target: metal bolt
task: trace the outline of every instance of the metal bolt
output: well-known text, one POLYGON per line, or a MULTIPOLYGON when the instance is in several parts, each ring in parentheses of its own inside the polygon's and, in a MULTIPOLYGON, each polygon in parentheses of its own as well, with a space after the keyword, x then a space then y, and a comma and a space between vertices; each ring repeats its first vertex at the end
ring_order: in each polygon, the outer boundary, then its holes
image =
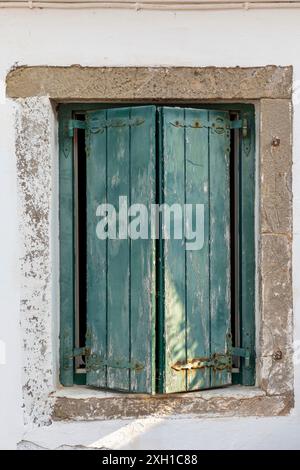
POLYGON ((273 137, 272 140, 272 146, 275 147, 279 147, 280 143, 281 142, 279 137, 275 136, 277 137, 273 137))
POLYGON ((273 355, 273 359, 277 361, 282 359, 283 355, 281 350, 278 350, 274 352, 273 355))

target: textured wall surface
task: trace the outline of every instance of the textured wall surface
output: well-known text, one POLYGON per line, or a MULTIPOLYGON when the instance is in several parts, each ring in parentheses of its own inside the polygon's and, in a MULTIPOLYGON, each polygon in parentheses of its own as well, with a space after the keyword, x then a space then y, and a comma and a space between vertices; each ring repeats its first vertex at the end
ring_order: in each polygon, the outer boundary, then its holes
POLYGON ((291 392, 293 384, 293 319, 291 312, 293 307, 292 298, 292 156, 292 106, 290 100, 273 100, 263 99, 260 106, 261 119, 260 124, 260 218, 261 229, 260 246, 261 319, 260 336, 258 344, 258 356, 261 369, 261 386, 270 395, 291 392), (278 146, 271 144, 274 138, 279 139, 280 143, 278 146))
MULTIPOLYGON (((300 273, 300 136, 298 131, 300 124, 300 33, 299 29, 300 11, 250 11, 170 13, 165 12, 83 11, 18 11, 4 10, 0 18, 0 81, 4 84, 8 72, 17 66, 69 66, 73 64, 92 67, 105 66, 183 66, 254 67, 272 64, 284 66, 293 65, 294 104, 293 115, 293 203, 294 225, 290 242, 293 246, 294 344, 298 351, 294 358, 295 373, 296 408, 290 417, 252 420, 231 418, 211 421, 207 433, 207 423, 189 420, 179 425, 165 423, 157 434, 160 442, 165 442, 162 435, 168 434, 173 442, 182 442, 178 437, 196 435, 200 448, 222 445, 229 448, 233 446, 245 448, 255 445, 260 447, 265 437, 269 447, 296 445, 292 437, 298 434, 300 387, 299 353, 300 335, 300 273), (80 31, 80 39, 74 43, 74 31, 80 31)), ((20 103, 15 105, 12 100, 0 95, 0 121, 2 136, 0 143, 1 162, 0 183, 1 190, 0 207, 3 222, 0 234, 0 293, 1 339, 5 344, 7 361, 5 365, 0 364, 1 380, 6 385, 0 387, 0 422, 6 425, 0 427, 0 447, 15 446, 22 432, 21 384, 20 371, 24 361, 20 345, 20 297, 24 299, 24 280, 20 274, 20 254, 23 263, 23 235, 19 232, 20 218, 16 195, 17 176, 19 172, 16 162, 15 108, 20 111, 20 103)), ((275 264, 275 275, 272 270, 266 273, 273 283, 280 278, 276 267, 280 260, 273 259, 272 243, 287 243, 280 238, 281 227, 276 226, 276 213, 269 209, 269 225, 264 224, 266 231, 277 230, 276 236, 265 233, 265 248, 262 252, 275 264)), ((272 301, 276 309, 276 316, 281 318, 277 297, 290 298, 290 291, 268 289, 261 295, 264 303, 272 301)), ((266 344, 265 374, 280 368, 280 362, 272 358, 266 344)), ((143 443, 154 446, 159 444, 155 432, 144 434, 143 443)), ((51 285, 52 310, 56 312, 57 287, 51 285)), ((284 346, 275 330, 275 347, 283 350, 283 361, 286 356, 284 346)), ((51 238, 54 244, 58 236, 52 214, 51 238)), ((47 383, 42 394, 43 400, 53 380, 46 374, 47 383)), ((285 177, 278 177, 273 184, 280 185, 285 184, 285 177)), ((292 326, 283 314, 282 321, 288 331, 292 326)), ((290 261, 282 248, 282 261, 286 266, 290 261)), ((57 257, 52 249, 52 268, 56 267, 57 257)), ((44 359, 46 364, 55 364, 55 357, 50 360, 45 354, 44 359)), ((290 279, 290 271, 282 270, 283 279, 290 279)), ((48 313, 42 307, 42 316, 49 322, 48 313)), ((280 223, 286 225, 290 217, 288 213, 280 223)), ((110 429, 101 422, 101 429, 110 434, 110 429)), ((280 174, 281 155, 277 162, 275 153, 276 164, 280 174)), ((83 423, 79 423, 81 437, 85 430, 83 423)), ((22 316, 30 316, 22 304, 22 316)), ((290 387, 291 375, 288 371, 287 387, 290 387)), ((285 366, 279 374, 286 374, 285 366)), ((44 417, 40 407, 39 417, 44 417)), ((272 206, 272 194, 268 203, 272 206)), ((268 341, 274 341, 271 334, 268 341)), ((29 398, 26 405, 30 407, 29 398)))
POLYGON ((21 297, 20 302, 21 324, 21 336, 23 344, 23 391, 25 423, 30 422, 42 424, 49 423, 49 418, 51 414, 49 393, 53 390, 53 363, 52 338, 53 332, 52 309, 52 285, 53 275, 51 259, 51 212, 52 190, 52 154, 51 150, 52 130, 52 109, 48 98, 30 98, 18 100, 18 107, 16 125, 16 149, 19 199, 20 203, 20 219, 19 228, 21 239, 21 255, 20 259, 21 279, 21 297))
POLYGON ((7 75, 7 94, 11 97, 46 96, 59 100, 97 100, 101 101, 116 100, 161 100, 166 99, 178 101, 182 100, 187 101, 211 99, 234 99, 289 98, 291 93, 292 67, 278 67, 272 66, 257 68, 221 68, 209 67, 205 68, 177 67, 129 67, 103 68, 72 66, 74 67, 18 67, 7 75))

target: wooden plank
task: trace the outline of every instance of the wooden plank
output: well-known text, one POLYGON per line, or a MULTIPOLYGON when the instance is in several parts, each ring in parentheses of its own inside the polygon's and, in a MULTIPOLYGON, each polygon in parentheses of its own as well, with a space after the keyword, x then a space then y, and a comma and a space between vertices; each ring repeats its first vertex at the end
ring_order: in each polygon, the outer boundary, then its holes
MULTIPOLYGON (((209 289, 209 213, 208 148, 208 111, 191 109, 186 108, 185 113, 186 136, 185 141, 186 148, 185 163, 185 180, 186 192, 185 203, 193 205, 192 219, 188 221, 194 231, 196 227, 196 204, 202 204, 204 208, 204 227, 198 225, 198 238, 203 230, 204 240, 204 246, 195 250, 186 249, 186 290, 187 356, 188 360, 195 358, 208 357, 210 353, 210 312, 209 289)), ((210 387, 210 371, 207 367, 202 369, 192 369, 187 372, 187 389, 192 390, 210 387)), ((190 240, 186 240, 187 249, 190 240)), ((202 219, 197 219, 199 224, 202 219)))
POLYGON ((251 354, 250 366, 247 369, 243 360, 241 370, 242 384, 248 386, 255 385, 255 208, 254 204, 255 198, 255 129, 254 110, 248 107, 241 112, 241 119, 247 119, 248 125, 248 133, 247 137, 242 138, 240 153, 240 190, 241 212, 240 241, 240 277, 241 293, 240 297, 241 329, 241 346, 249 350, 251 354))
MULTIPOLYGON (((227 352, 227 336, 230 332, 230 224, 229 164, 230 142, 230 133, 228 129, 223 132, 216 128, 219 126, 229 125, 229 117, 227 112, 223 111, 209 111, 210 122, 216 124, 215 128, 210 128, 209 135, 209 182, 210 204, 210 302, 211 324, 211 353, 224 354, 227 352)), ((217 371, 211 370, 211 386, 220 386, 226 384, 231 383, 231 374, 227 370, 223 371, 217 371)))
POLYGON ((68 121, 71 117, 71 111, 60 107, 59 116, 59 139, 60 143, 59 160, 59 212, 60 234, 60 382, 65 386, 69 386, 73 385, 74 362, 72 356, 74 344, 74 242, 73 244, 74 236, 73 215, 74 211, 73 196, 73 145, 72 140, 68 135, 68 121))
MULTIPOLYGON (((164 393, 165 389, 165 363, 166 359, 165 350, 165 317, 164 268, 164 242, 162 238, 162 215, 159 211, 158 218, 158 226, 159 238, 156 245, 157 253, 156 252, 157 266, 157 305, 156 322, 157 326, 156 337, 157 378, 157 391, 160 393, 164 393)), ((158 132, 157 169, 157 201, 160 207, 163 203, 164 199, 164 167, 163 162, 164 123, 163 108, 158 108, 157 119, 158 132)))
MULTIPOLYGON (((145 221, 148 228, 149 239, 130 239, 130 246, 130 331, 130 338, 131 344, 130 361, 143 364, 144 368, 140 371, 131 370, 131 392, 155 393, 155 387, 155 265, 155 240, 151 240, 150 221, 148 217, 145 221)), ((155 118, 156 110, 154 106, 132 108, 130 114, 131 120, 145 121, 140 125, 132 125, 130 131, 130 205, 137 204, 143 204, 151 214, 151 204, 155 203, 156 184, 155 163, 156 158, 155 139, 155 118)))
MULTIPOLYGON (((164 241, 164 285, 165 307, 164 317, 165 331, 165 382, 164 389, 165 393, 185 391, 186 387, 186 371, 176 371, 171 367, 178 361, 186 361, 186 295, 185 248, 183 239, 174 240, 174 219, 171 217, 170 232, 170 238, 164 241)), ((183 204, 185 196, 185 176, 184 169, 185 145, 184 110, 179 108, 163 108, 163 143, 162 154, 164 170, 164 183, 163 194, 164 202, 170 206, 174 204, 183 204), (176 125, 177 121, 181 125, 176 125)), ((163 231, 166 227, 166 219, 163 223, 163 231)))
MULTIPOLYGON (((105 203, 107 198, 106 191, 106 185, 107 159, 106 152, 107 138, 106 131, 104 128, 102 132, 93 133, 87 129, 86 141, 87 151, 87 222, 87 346, 91 349, 92 357, 90 360, 91 364, 91 369, 87 371, 87 384, 104 388, 107 384, 105 366, 100 367, 92 364, 94 356, 97 361, 105 361, 107 358, 107 281, 107 241, 99 239, 96 234, 96 229, 99 219, 96 214, 98 205, 105 203)), ((93 121, 102 121, 106 119, 106 110, 92 112, 87 114, 87 121, 88 127, 92 127, 93 121)))
MULTIPOLYGON (((129 243, 128 239, 108 239, 107 294, 107 358, 110 363, 118 362, 123 365, 129 362, 130 358, 130 262, 129 243)), ((128 124, 123 126, 108 126, 107 131, 107 201, 117 209, 119 205, 119 196, 125 196, 129 200, 130 176, 130 132, 128 124)), ((130 390, 130 382, 129 369, 118 367, 107 367, 107 386, 112 389, 130 390)), ((128 107, 123 109, 111 109, 107 111, 108 121, 128 121, 129 115, 128 107)))

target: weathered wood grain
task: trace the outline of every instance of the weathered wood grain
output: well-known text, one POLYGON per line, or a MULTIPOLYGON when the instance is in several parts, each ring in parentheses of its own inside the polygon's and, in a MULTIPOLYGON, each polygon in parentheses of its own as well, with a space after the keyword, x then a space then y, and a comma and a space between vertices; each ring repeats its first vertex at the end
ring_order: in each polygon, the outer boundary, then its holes
MULTIPOLYGON (((103 110, 95 112, 87 113, 87 119, 88 127, 86 136, 87 154, 86 164, 87 184, 87 281, 86 285, 87 293, 87 346, 91 349, 91 353, 98 358, 107 359, 107 241, 96 238, 96 228, 98 221, 96 214, 98 205, 106 202, 107 197, 106 193, 107 165, 106 151, 107 145, 107 136, 106 132, 94 134, 90 130, 94 120, 105 120, 107 116, 107 112, 103 110)), ((92 367, 87 369, 87 384, 102 387, 107 386, 106 375, 106 366, 96 368, 92 367)))
MULTIPOLYGON (((90 339, 96 362, 103 361, 108 364, 103 367, 96 364, 88 373, 88 384, 113 389, 137 392, 153 393, 155 384, 154 343, 155 301, 154 297, 155 281, 155 245, 151 239, 130 239, 125 232, 123 238, 119 238, 120 221, 118 212, 120 197, 127 197, 128 206, 134 203, 144 204, 149 208, 155 200, 155 107, 150 106, 135 108, 119 108, 89 112, 88 122, 92 126, 92 119, 96 127, 92 133, 87 129, 88 205, 88 329, 91 334, 90 339), (98 220, 96 216, 97 206, 103 202, 111 204, 117 211, 116 239, 99 240, 96 236, 96 227, 98 220), (138 363, 144 367, 140 370, 136 370, 130 366, 138 363), (103 128, 96 129, 102 122, 103 128), (134 125, 135 119, 141 124, 134 125)), ((93 366, 93 356, 89 360, 93 366)))
MULTIPOLYGON (((216 123, 215 128, 209 128, 209 167, 210 233, 210 338, 211 354, 226 354, 227 350, 228 336, 230 333, 230 266, 230 198, 229 167, 230 145, 229 114, 225 111, 209 111, 210 122, 216 123), (218 123, 227 127, 224 132, 220 133, 217 129, 218 123)), ((211 370, 211 386, 220 386, 231 382, 231 374, 227 370, 221 371, 217 371, 211 370)))
MULTIPOLYGON (((210 321, 209 278, 209 177, 208 159, 209 151, 208 131, 207 127, 198 128, 193 126, 198 125, 208 126, 208 111, 186 109, 185 114, 186 134, 185 142, 186 150, 185 161, 186 171, 185 179, 187 204, 204 204, 204 246, 199 250, 186 250, 186 298, 187 320, 187 358, 206 357, 210 355, 209 333, 210 321)), ((192 390, 210 387, 210 372, 208 368, 191 370, 187 372, 187 389, 192 390)), ((196 230, 195 209, 194 205, 192 221, 193 229, 196 230)))

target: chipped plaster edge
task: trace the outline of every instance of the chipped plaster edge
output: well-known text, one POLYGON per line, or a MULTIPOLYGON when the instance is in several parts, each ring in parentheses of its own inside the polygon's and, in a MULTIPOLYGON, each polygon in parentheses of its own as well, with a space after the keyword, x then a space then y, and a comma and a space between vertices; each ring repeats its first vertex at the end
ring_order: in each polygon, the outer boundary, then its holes
POLYGON ((20 301, 22 346, 23 350, 22 378, 24 421, 25 425, 40 424, 49 424, 53 406, 53 400, 50 395, 57 385, 56 376, 58 365, 57 353, 58 345, 58 266, 56 242, 58 243, 58 204, 57 200, 58 187, 56 181, 58 172, 55 148, 58 144, 55 118, 51 104, 47 97, 16 99, 16 147, 19 213, 19 229, 21 241, 20 267, 21 271, 21 297, 20 301))

